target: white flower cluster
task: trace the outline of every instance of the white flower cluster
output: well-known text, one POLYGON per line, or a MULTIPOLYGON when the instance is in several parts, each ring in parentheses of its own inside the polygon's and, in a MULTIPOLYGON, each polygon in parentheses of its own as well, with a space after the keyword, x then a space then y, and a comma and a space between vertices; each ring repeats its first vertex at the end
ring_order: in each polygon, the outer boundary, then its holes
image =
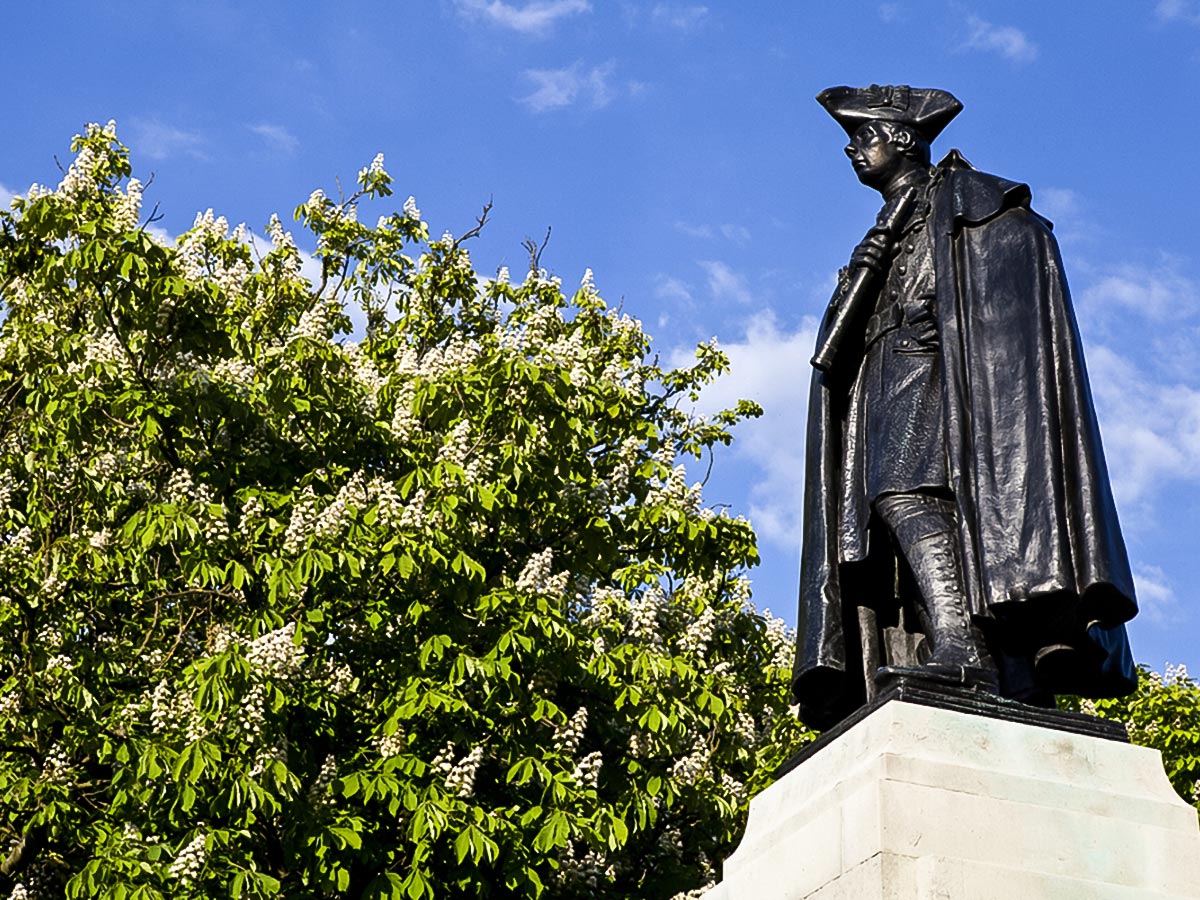
POLYGON ((587 599, 585 606, 586 610, 581 623, 584 627, 591 629, 600 629, 615 621, 628 610, 629 604, 628 599, 623 591, 610 587, 594 587, 587 599))
POLYGON ((263 727, 266 723, 266 699, 263 695, 263 690, 257 686, 251 686, 239 703, 233 715, 233 727, 242 733, 251 744, 263 733, 263 727))
POLYGON ((130 177, 124 194, 118 192, 116 196, 116 204, 113 217, 115 226, 124 231, 131 231, 137 228, 140 217, 142 198, 143 186, 139 179, 130 177))
POLYGON ((772 653, 771 666, 780 669, 790 669, 794 661, 795 649, 795 634, 787 625, 785 621, 773 615, 770 610, 766 608, 763 612, 767 628, 767 639, 772 653))
POLYGON ((727 772, 721 772, 721 788, 735 804, 740 805, 746 802, 748 795, 746 787, 744 784, 736 779, 727 772))
POLYGON ((462 798, 473 796, 476 775, 483 758, 483 746, 476 746, 455 765, 454 759, 456 755, 453 743, 448 743, 432 762, 432 769, 442 775, 446 789, 462 798))
POLYGON ((304 649, 295 642, 295 622, 289 622, 283 626, 262 635, 250 643, 246 653, 247 660, 255 671, 265 677, 283 680, 288 680, 298 675, 306 656, 304 649))
POLYGON ((14 689, 0 695, 0 719, 11 716, 15 716, 20 711, 21 700, 19 692, 14 689))
POLYGON ((252 495, 243 502, 241 510, 242 523, 247 524, 265 516, 265 506, 260 497, 256 495, 252 495))
POLYGON ((225 624, 214 622, 209 625, 207 631, 207 648, 210 655, 219 655, 225 652, 233 645, 240 641, 240 636, 237 631, 225 624))
POLYGON ((573 773, 574 780, 582 786, 593 789, 597 789, 600 772, 603 766, 603 757, 601 752, 597 751, 586 755, 576 766, 573 773))
POLYGON ((716 882, 710 882, 699 888, 678 893, 671 898, 671 900, 700 900, 711 890, 716 886, 716 882))
POLYGON ((662 632, 659 621, 660 612, 669 604, 667 598, 660 585, 654 584, 646 588, 639 597, 631 601, 630 619, 627 632, 630 639, 642 642, 653 647, 662 647, 662 632))
POLYGON ((407 441, 419 431, 420 421, 412 409, 415 392, 411 384, 405 384, 397 390, 393 417, 389 427, 391 432, 398 440, 407 441))
POLYGON ((438 454, 438 461, 451 463, 464 469, 464 483, 473 484, 481 479, 483 463, 481 456, 471 454, 475 448, 471 436, 470 422, 465 418, 457 422, 446 438, 438 454))
POLYGON ((193 696, 187 690, 173 691, 168 682, 163 679, 155 688, 151 696, 150 722, 152 731, 162 733, 182 728, 188 741, 194 741, 204 734, 204 723, 196 713, 193 696))
POLYGON ((64 748, 59 744, 55 744, 48 752, 43 762, 41 773, 43 778, 49 782, 55 782, 62 781, 70 769, 70 760, 64 748))
POLYGON ((333 336, 333 323, 334 317, 342 308, 340 302, 334 299, 321 300, 319 299, 303 312, 291 337, 292 341, 303 338, 316 342, 329 342, 333 336))
POLYGON ((628 749, 630 755, 635 758, 642 759, 648 758, 654 754, 656 748, 654 738, 649 734, 636 731, 629 736, 628 749))
POLYGON ((553 549, 548 547, 534 555, 527 561, 514 586, 516 591, 549 596, 560 596, 566 591, 570 576, 568 572, 553 574, 553 549))
POLYGON ((76 201, 95 191, 98 184, 96 168, 103 162, 103 157, 92 146, 84 146, 76 156, 57 188, 57 193, 69 200, 76 201))
POLYGON ((550 276, 545 268, 539 268, 535 269, 531 268, 527 273, 523 284, 531 286, 536 290, 545 288, 560 289, 562 284, 560 276, 550 276))
POLYGON ((274 763, 280 763, 286 765, 288 760, 288 751, 286 742, 282 741, 259 750, 252 765, 249 773, 251 777, 258 778, 274 763))
MULTIPOLYGON (((242 291, 251 272, 249 261, 237 255, 227 261, 221 257, 232 255, 212 252, 230 237, 228 221, 223 217, 215 217, 210 207, 204 213, 197 213, 191 230, 180 239, 177 251, 176 259, 185 278, 192 282, 213 281, 226 293, 232 296, 242 291)), ((245 225, 238 225, 232 235, 232 240, 240 244, 245 241, 245 225)))
POLYGON ((349 693, 354 688, 355 678, 350 667, 344 664, 337 664, 327 661, 325 669, 325 682, 330 692, 335 696, 342 696, 349 693))
POLYGON ((359 180, 363 181, 370 177, 376 177, 385 173, 384 166, 384 155, 382 152, 376 154, 369 166, 362 169, 359 174, 359 180))
POLYGON ((464 338, 456 334, 444 346, 431 348, 416 361, 412 353, 401 357, 398 361, 398 369, 409 374, 418 375, 430 380, 436 380, 449 375, 469 369, 480 356, 481 348, 478 341, 464 338))
POLYGON ((414 196, 409 196, 403 205, 402 210, 405 217, 415 221, 419 221, 421 216, 420 210, 417 206, 414 196))
POLYGON ((555 730, 554 741, 555 749, 568 756, 573 756, 577 750, 585 734, 588 718, 588 711, 586 707, 580 707, 566 724, 555 730))
POLYGON ((711 606, 706 606, 698 617, 691 621, 679 641, 679 648, 681 652, 694 654, 701 660, 705 659, 706 652, 715 630, 717 621, 716 616, 711 606))
POLYGON ((599 887, 603 880, 611 882, 616 876, 615 866, 607 863, 607 859, 601 852, 589 848, 581 858, 578 854, 575 842, 569 842, 560 856, 558 878, 561 882, 583 884, 591 888, 599 887))
POLYGON ((213 369, 211 376, 214 382, 237 388, 244 392, 253 386, 256 375, 256 368, 251 361, 236 357, 229 357, 221 360, 213 369))
POLYGON ((373 360, 364 353, 360 344, 353 342, 348 342, 342 346, 341 350, 351 370, 354 380, 364 392, 366 408, 372 416, 376 413, 378 405, 378 397, 381 391, 388 383, 388 379, 382 375, 373 360))
POLYGON ((403 752, 406 746, 406 740, 402 729, 398 726, 392 734, 381 734, 377 739, 377 748, 381 757, 388 758, 396 756, 403 752))
POLYGON ((22 882, 16 883, 8 896, 8 900, 35 900, 28 891, 22 882))
POLYGON ((341 535, 349 523, 355 511, 363 509, 371 501, 362 471, 357 471, 351 477, 338 491, 333 500, 316 518, 311 531, 312 536, 319 540, 330 540, 341 535))
POLYGON ((296 553, 303 549, 318 519, 317 506, 317 499, 311 487, 305 487, 299 498, 293 504, 288 527, 285 531, 282 548, 285 553, 296 553))
POLYGON ((18 489, 19 483, 16 477, 9 471, 0 472, 0 508, 5 508, 10 505, 18 489))
POLYGON ((610 476, 603 485, 606 495, 607 502, 614 504, 622 504, 628 497, 634 473, 640 463, 639 456, 642 445, 638 438, 630 437, 623 441, 616 454, 617 461, 610 476))
POLYGON ((708 769, 713 750, 701 741, 696 744, 689 755, 676 761, 672 768, 672 776, 682 783, 688 785, 693 785, 705 775, 708 769))
POLYGON ((207 859, 206 840, 204 834, 197 834, 178 854, 168 868, 168 876, 178 880, 185 885, 194 883, 203 869, 207 859))
POLYGON ((1168 663, 1165 668, 1165 672, 1163 678, 1164 684, 1171 685, 1184 683, 1190 680, 1189 674, 1186 665, 1182 664, 1175 665, 1168 663))
POLYGON ((186 469, 177 469, 170 477, 164 489, 163 497, 166 502, 179 505, 185 505, 194 502, 209 504, 214 502, 214 497, 210 487, 206 484, 196 485, 193 480, 190 472, 186 469))

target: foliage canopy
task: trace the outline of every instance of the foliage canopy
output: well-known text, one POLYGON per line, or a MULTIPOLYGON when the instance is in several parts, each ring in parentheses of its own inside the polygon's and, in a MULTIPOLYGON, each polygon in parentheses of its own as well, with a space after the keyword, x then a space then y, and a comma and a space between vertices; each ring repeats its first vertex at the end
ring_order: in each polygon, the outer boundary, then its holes
POLYGON ((56 189, 34 187, 0 218, 0 394, 0 891, 28 897, 147 898, 170 897, 668 897, 703 884, 738 832, 747 797, 806 735, 786 712, 791 647, 781 622, 753 612, 743 571, 757 560, 749 523, 708 509, 677 459, 710 452, 754 403, 705 419, 683 411, 728 361, 713 344, 701 345, 691 368, 661 369, 637 320, 607 309, 588 274, 571 296, 534 261, 523 282, 478 276, 461 237, 431 238, 412 199, 371 226, 358 222, 357 209, 392 192, 381 156, 362 171, 352 196, 313 194, 295 213, 314 238, 319 278, 306 279, 293 237, 272 217, 267 249, 208 211, 170 247, 145 228, 127 151, 110 123, 75 138, 75 160, 56 189))

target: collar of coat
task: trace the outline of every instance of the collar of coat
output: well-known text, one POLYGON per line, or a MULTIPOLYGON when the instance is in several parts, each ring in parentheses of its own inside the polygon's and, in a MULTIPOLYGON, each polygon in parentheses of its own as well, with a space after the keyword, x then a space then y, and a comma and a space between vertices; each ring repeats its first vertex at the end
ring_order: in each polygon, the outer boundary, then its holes
MULTIPOLYGON (((957 149, 953 149, 935 167, 934 176, 942 184, 938 190, 939 202, 949 204, 942 208, 947 215, 939 218, 949 232, 957 232, 960 228, 983 224, 1006 210, 1016 207, 1030 208, 1031 192, 1028 185, 999 177, 975 169, 957 149)), ((1038 215, 1047 228, 1052 228, 1052 223, 1038 215)))

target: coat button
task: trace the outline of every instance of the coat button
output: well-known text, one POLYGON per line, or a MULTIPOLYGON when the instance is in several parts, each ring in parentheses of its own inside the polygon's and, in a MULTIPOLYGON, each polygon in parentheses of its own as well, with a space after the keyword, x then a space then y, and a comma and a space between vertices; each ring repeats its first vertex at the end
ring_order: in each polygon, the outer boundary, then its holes
POLYGON ((915 248, 914 244, 908 243, 905 247, 906 251, 910 253, 914 252, 915 248))
POLYGON ((907 274, 907 265, 901 264, 897 268, 898 273, 902 275, 907 274))
POLYGON ((898 289, 892 289, 889 293, 889 297, 892 299, 896 299, 899 297, 899 293, 898 289))
POLYGON ((910 339, 902 339, 898 341, 898 346, 906 348, 910 346, 910 339))

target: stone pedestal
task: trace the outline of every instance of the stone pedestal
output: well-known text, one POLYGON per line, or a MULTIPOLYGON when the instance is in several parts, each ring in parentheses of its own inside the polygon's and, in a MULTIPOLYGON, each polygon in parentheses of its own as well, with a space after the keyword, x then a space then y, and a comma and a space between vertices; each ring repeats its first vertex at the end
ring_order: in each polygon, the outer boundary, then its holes
MULTIPOLYGON (((1195 810, 1179 798, 1167 781, 1158 752, 1116 740, 900 700, 885 702, 833 734, 751 803, 745 839, 724 865, 724 881, 704 895, 704 900, 1157 900, 1200 897, 1200 828, 1195 810)), ((1090 731, 1089 721, 1075 715, 1076 731, 1090 731)))

